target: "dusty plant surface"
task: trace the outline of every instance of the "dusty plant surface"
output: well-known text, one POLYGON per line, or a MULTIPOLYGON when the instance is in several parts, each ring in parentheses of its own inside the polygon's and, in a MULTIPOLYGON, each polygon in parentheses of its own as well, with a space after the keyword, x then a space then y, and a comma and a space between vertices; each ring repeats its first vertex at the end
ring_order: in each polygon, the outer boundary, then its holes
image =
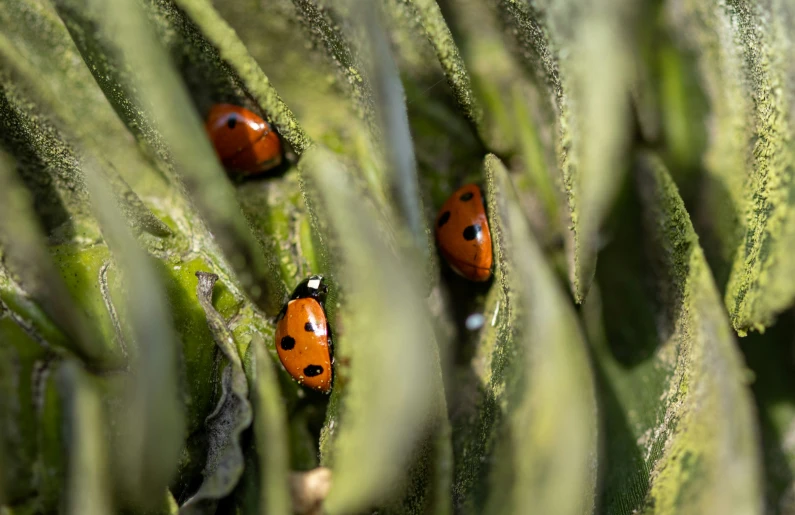
POLYGON ((785 1, 703 0, 14 0, 0 5, 0 514, 508 514, 795 514, 795 171, 795 45, 795 7, 785 1), (279 362, 274 340, 278 314, 294 287, 311 274, 322 274, 330 289, 325 310, 334 336, 333 389, 327 396, 297 385, 279 362), (470 181, 481 186, 492 239, 493 275, 487 283, 470 283, 452 272, 433 242, 436 212, 452 192, 470 181), (286 150, 281 167, 244 180, 223 169, 202 125, 217 102, 243 105, 273 124, 286 150))

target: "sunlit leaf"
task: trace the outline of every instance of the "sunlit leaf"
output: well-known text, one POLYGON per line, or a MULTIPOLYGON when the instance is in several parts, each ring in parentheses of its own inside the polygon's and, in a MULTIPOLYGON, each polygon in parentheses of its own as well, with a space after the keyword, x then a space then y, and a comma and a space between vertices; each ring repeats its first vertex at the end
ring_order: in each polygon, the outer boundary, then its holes
POLYGON ((795 269, 791 251, 795 235, 791 193, 793 180, 792 168, 795 157, 792 141, 792 106, 795 99, 795 86, 793 82, 792 43, 790 35, 795 27, 795 11, 785 2, 758 3, 741 1, 715 4, 677 0, 669 6, 674 20, 682 29, 682 37, 696 50, 702 77, 711 104, 709 146, 706 157, 709 184, 705 191, 705 200, 711 212, 706 222, 711 228, 714 248, 713 252, 721 284, 727 279, 725 300, 733 327, 742 335, 749 329, 762 330, 773 322, 775 315, 791 305, 795 294, 795 283, 776 279, 781 276, 790 277, 795 269))
POLYGON ((623 514, 638 511, 645 513, 761 513, 761 476, 756 421, 750 393, 746 386, 743 365, 716 288, 688 215, 673 182, 657 157, 643 154, 636 168, 637 194, 633 187, 622 203, 615 241, 603 250, 597 280, 598 288, 585 303, 584 314, 597 362, 605 416, 605 452, 611 459, 605 464, 602 510, 623 514))
POLYGON ((540 513, 578 514, 587 512, 594 503, 596 483, 594 464, 596 457, 596 409, 594 389, 583 339, 579 332, 574 314, 535 244, 520 208, 506 169, 494 155, 485 158, 486 194, 496 262, 495 286, 486 305, 484 325, 471 366, 477 392, 470 401, 475 403, 473 415, 457 422, 457 466, 454 486, 458 508, 465 513, 496 513, 517 512, 530 505, 540 513))
MULTIPOLYGON (((123 92, 127 98, 115 105, 119 116, 146 142, 168 159, 206 221, 233 268, 238 272, 238 278, 254 300, 259 302, 272 314, 278 311, 284 295, 283 285, 271 271, 267 259, 261 253, 234 198, 234 194, 206 137, 199 118, 182 83, 139 5, 131 0, 119 0, 113 3, 102 2, 88 3, 59 0, 56 5, 86 63, 110 60, 97 82, 111 101, 123 92)), ((95 65, 91 70, 96 74, 101 72, 95 65)))
POLYGON ((628 102, 630 83, 633 78, 632 62, 634 58, 625 41, 634 37, 632 19, 632 2, 542 2, 537 6, 509 0, 496 0, 495 5, 520 58, 545 90, 556 132, 555 144, 561 181, 568 205, 568 230, 566 236, 570 281, 576 302, 583 302, 593 278, 601 225, 613 201, 624 170, 622 159, 628 138, 629 116, 628 102))

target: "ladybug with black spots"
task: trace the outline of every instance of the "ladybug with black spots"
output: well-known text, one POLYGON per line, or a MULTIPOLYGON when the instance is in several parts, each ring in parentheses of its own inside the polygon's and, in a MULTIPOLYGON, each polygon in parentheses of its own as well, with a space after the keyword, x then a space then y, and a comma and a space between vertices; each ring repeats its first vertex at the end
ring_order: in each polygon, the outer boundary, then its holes
POLYGON ((490 278, 493 259, 491 238, 484 201, 480 188, 474 184, 469 184, 460 188, 449 197, 440 209, 435 225, 435 235, 442 256, 456 273, 471 281, 480 282, 486 281, 490 278))
POLYGON ((277 316, 275 343, 278 355, 282 364, 289 374, 299 383, 315 390, 325 393, 330 392, 332 385, 332 338, 325 311, 325 303, 327 288, 322 276, 312 275, 296 287, 288 301, 277 316))
POLYGON ((282 161, 282 145, 279 137, 267 122, 251 111, 239 106, 228 104, 217 104, 210 110, 205 125, 206 131, 222 164, 229 170, 238 172, 245 176, 256 175, 279 166, 282 161))

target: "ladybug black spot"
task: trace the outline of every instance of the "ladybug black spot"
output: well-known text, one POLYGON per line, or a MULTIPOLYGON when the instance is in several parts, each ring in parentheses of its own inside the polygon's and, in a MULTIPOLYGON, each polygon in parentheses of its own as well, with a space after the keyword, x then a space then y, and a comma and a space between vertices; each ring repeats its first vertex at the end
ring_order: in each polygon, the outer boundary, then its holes
POLYGON ((237 121, 237 117, 233 115, 229 117, 227 121, 227 125, 229 129, 234 129, 236 125, 237 121))
POLYGON ((473 197, 474 196, 472 192, 466 192, 460 196, 459 199, 462 201, 468 201, 472 199, 473 197))
POLYGON ((281 340, 280 345, 283 350, 291 350, 294 348, 295 344, 295 339, 288 335, 289 336, 284 336, 281 340))
POLYGON ((303 373, 308 377, 314 377, 319 375, 323 373, 323 367, 319 365, 309 365, 303 369, 303 373))
POLYGON ((474 240, 481 233, 481 229, 480 225, 471 225, 466 227, 463 232, 463 236, 465 240, 470 241, 474 240))
POLYGON ((440 217, 437 224, 438 227, 442 227, 444 225, 448 222, 451 215, 450 211, 445 211, 440 217))
POLYGON ((304 327, 306 332, 314 332, 315 329, 311 322, 307 321, 309 322, 306 322, 304 327))

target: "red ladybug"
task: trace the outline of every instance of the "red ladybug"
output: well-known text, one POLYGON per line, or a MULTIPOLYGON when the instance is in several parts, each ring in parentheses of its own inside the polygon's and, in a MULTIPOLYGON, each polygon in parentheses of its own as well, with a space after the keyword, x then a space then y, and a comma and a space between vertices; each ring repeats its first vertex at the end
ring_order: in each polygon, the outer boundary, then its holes
POLYGON ((296 287, 287 303, 277 317, 276 338, 275 342, 278 355, 284 367, 297 382, 327 394, 332 388, 332 361, 331 357, 332 341, 324 306, 327 289, 322 276, 314 275, 309 277, 296 287))
POLYGON ((491 268, 493 259, 491 238, 483 199, 480 188, 473 184, 468 184, 459 189, 449 197, 440 210, 435 225, 435 234, 441 253, 452 269, 460 275, 472 281, 482 282, 491 278, 491 268))
POLYGON ((220 160, 226 168, 248 175, 254 175, 278 166, 282 160, 282 148, 280 138, 268 123, 252 112, 242 107, 229 104, 217 104, 210 110, 205 124, 205 128, 220 160))

